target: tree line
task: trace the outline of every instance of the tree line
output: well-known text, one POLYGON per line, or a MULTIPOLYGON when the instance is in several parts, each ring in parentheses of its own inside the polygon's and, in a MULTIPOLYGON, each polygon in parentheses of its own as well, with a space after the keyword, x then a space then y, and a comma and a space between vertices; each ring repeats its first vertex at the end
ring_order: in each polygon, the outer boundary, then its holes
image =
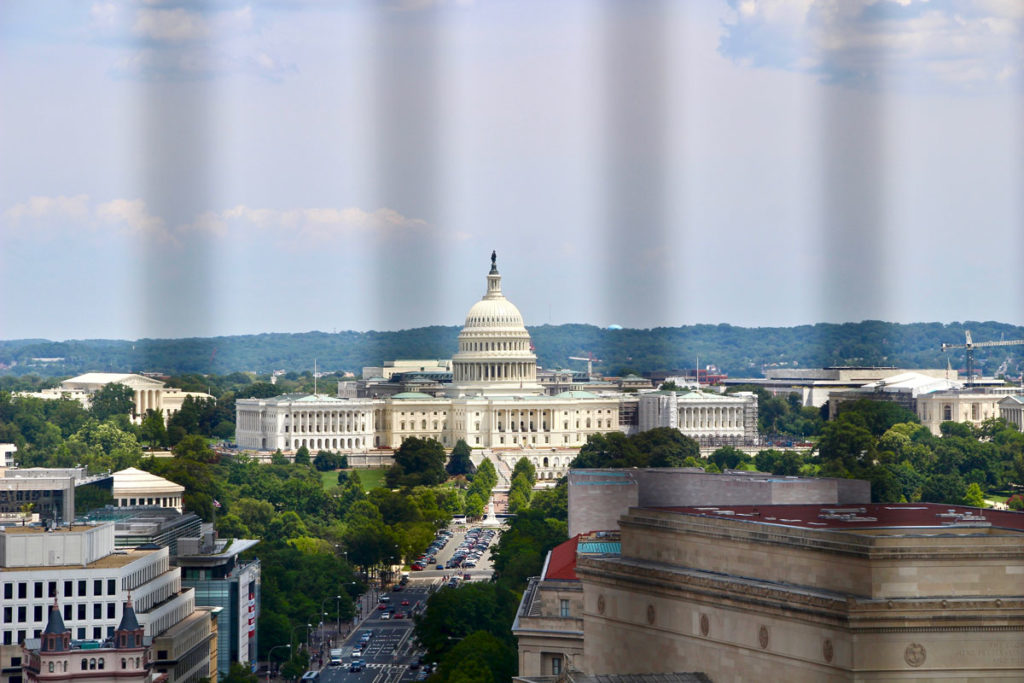
MULTIPOLYGON (((752 328, 724 324, 638 329, 608 329, 582 324, 544 325, 529 328, 542 367, 584 369, 569 357, 593 353, 599 360, 595 369, 606 374, 646 373, 692 368, 698 358, 733 376, 760 376, 762 368, 781 367, 809 368, 836 365, 876 365, 912 368, 953 366, 964 368, 964 352, 942 352, 941 343, 963 343, 968 328, 976 340, 1024 339, 1024 327, 997 322, 915 323, 903 324, 871 320, 854 323, 752 328)), ((457 346, 458 326, 436 326, 396 331, 238 335, 211 338, 118 340, 77 340, 61 342, 42 340, 0 340, 0 367, 15 375, 69 376, 89 371, 133 372, 160 371, 174 376, 190 373, 229 375, 246 369, 265 375, 279 368, 298 372, 311 370, 316 359, 320 367, 333 371, 359 373, 363 367, 398 358, 450 358, 457 346)), ((1019 347, 976 349, 976 367, 991 375, 1009 358, 1008 375, 1020 376, 1023 349, 1019 347)))

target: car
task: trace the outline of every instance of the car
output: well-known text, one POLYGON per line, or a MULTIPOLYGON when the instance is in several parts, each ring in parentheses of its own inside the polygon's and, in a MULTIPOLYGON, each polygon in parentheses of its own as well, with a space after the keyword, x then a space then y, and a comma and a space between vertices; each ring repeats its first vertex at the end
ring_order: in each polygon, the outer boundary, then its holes
POLYGON ((445 568, 443 564, 438 564, 436 567, 437 570, 442 570, 445 568))
POLYGON ((397 612, 394 616, 395 619, 404 619, 405 617, 404 613, 400 612, 397 612))
POLYGON ((471 574, 469 573, 465 573, 462 580, 469 581, 471 580, 471 574))
POLYGON ((383 620, 388 620, 391 618, 391 614, 389 612, 385 612, 380 615, 380 619, 383 620))
POLYGON ((421 662, 419 658, 415 658, 408 666, 410 670, 418 670, 421 666, 421 662))
POLYGON ((364 669, 364 662, 361 660, 355 660, 350 663, 349 668, 349 672, 362 672, 364 669))
POLYGON ((401 601, 401 605, 404 606, 409 606, 410 602, 408 599, 405 599, 401 601))
POLYGON ((390 600, 390 596, 386 595, 382 595, 381 597, 380 595, 379 601, 383 603, 388 603, 390 600))
POLYGON ((386 608, 386 604, 382 602, 380 604, 379 602, 377 609, 381 611, 385 610, 386 608))
POLYGON ((357 658, 361 657, 362 655, 362 647, 355 647, 352 653, 352 657, 357 658))
POLYGON ((403 586, 400 584, 395 584, 392 588, 393 593, 394 592, 399 592, 403 590, 403 586))
POLYGON ((424 569, 425 567, 426 566, 417 562, 410 566, 413 571, 420 571, 424 569))

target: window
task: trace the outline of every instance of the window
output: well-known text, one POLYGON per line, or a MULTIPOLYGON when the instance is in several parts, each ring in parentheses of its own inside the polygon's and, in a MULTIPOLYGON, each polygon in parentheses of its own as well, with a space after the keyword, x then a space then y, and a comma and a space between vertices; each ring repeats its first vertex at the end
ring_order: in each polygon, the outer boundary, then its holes
POLYGON ((126 663, 126 659, 122 657, 121 662, 121 669, 126 669, 127 667, 126 663))
POLYGON ((54 671, 54 662, 50 661, 48 664, 48 671, 51 673, 55 672, 54 671))
POLYGON ((102 638, 102 627, 93 627, 93 639, 98 640, 102 638))
POLYGON ((98 663, 97 668, 102 671, 105 667, 105 663, 104 658, 103 659, 102 657, 98 659, 98 663))
POLYGON ((980 405, 976 403, 972 403, 971 408, 972 416, 972 420, 980 420, 980 405))
POLYGON ((43 612, 42 605, 34 605, 34 613, 33 615, 34 621, 38 622, 42 621, 43 617, 43 612))
MULTIPOLYGON (((83 603, 78 605, 77 614, 77 618, 80 620, 86 620, 86 605, 83 603)), ((84 634, 81 638, 84 639, 84 634)))
POLYGON ((569 600, 565 599, 560 599, 560 609, 559 616, 565 618, 570 616, 569 600))
POLYGON ((78 597, 87 596, 87 581, 83 580, 78 580, 78 597))
POLYGON ((952 415, 951 406, 947 404, 943 408, 943 420, 948 421, 952 420, 952 415))
POLYGON ((553 656, 551 660, 551 674, 557 675, 562 673, 562 660, 561 656, 553 656))
POLYGON ((4 599, 9 600, 13 599, 13 584, 9 583, 4 583, 4 599))
POLYGON ((17 621, 20 623, 24 623, 26 620, 26 606, 18 606, 18 617, 17 621))
POLYGON ((13 614, 13 608, 9 606, 3 607, 3 620, 5 624, 10 624, 13 620, 12 618, 13 614))
POLYGON ((71 620, 72 616, 72 604, 63 604, 63 617, 65 621, 71 620))
POLYGON ((87 670, 88 668, 88 660, 84 658, 81 661, 81 669, 83 670, 87 670))
POLYGON ((73 581, 64 581, 64 589, 63 593, 64 597, 73 597, 73 581))
POLYGON ((27 584, 23 582, 19 582, 18 587, 18 599, 27 599, 27 584))
POLYGON ((102 580, 94 580, 93 593, 95 596, 99 596, 103 594, 103 584, 102 580))
MULTIPOLYGON (((86 629, 83 627, 79 627, 77 630, 77 639, 80 640, 85 640, 86 638, 86 629)), ((85 661, 84 659, 83 662, 85 661)))
POLYGON ((107 595, 116 595, 116 579, 108 579, 107 584, 107 595))
POLYGON ((107 619, 111 619, 115 618, 116 614, 116 604, 112 602, 107 603, 107 619))
POLYGON ((57 581, 50 581, 48 584, 48 597, 52 598, 57 596, 57 581))
POLYGON ((93 619, 102 619, 102 607, 103 607, 101 603, 94 603, 93 608, 93 619))
POLYGON ((43 587, 43 582, 39 581, 34 583, 34 598, 44 598, 43 587))
POLYGON ((3 645, 9 645, 13 644, 12 641, 12 635, 13 635, 11 631, 4 631, 3 636, 3 645))

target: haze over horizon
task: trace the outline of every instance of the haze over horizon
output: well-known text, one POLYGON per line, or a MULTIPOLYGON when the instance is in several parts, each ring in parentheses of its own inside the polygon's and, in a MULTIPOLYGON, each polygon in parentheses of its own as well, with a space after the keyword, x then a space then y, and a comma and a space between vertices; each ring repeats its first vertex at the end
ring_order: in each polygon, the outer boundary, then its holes
POLYGON ((0 9, 0 158, 0 338, 91 339, 183 338, 319 330, 393 330, 462 323, 466 310, 483 294, 490 250, 496 249, 505 292, 531 326, 572 322, 642 328, 724 323, 745 327, 784 327, 821 322, 1024 321, 1024 285, 1018 260, 1024 251, 1024 5, 1014 0, 736 0, 708 3, 472 0, 395 0, 390 2, 119 0, 33 2, 10 0, 0 9))

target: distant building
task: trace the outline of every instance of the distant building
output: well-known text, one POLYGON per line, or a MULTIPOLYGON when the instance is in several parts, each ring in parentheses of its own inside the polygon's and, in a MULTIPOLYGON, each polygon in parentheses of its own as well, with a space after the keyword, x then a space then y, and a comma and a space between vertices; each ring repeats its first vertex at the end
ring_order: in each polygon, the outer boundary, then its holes
POLYGON ((999 411, 999 415, 1018 430, 1024 432, 1024 395, 1013 395, 1002 398, 998 403, 999 411))
POLYGON ((394 361, 379 367, 364 367, 365 391, 378 398, 348 399, 308 395, 285 395, 270 399, 241 399, 237 401, 236 439, 240 448, 263 450, 294 450, 304 446, 311 450, 365 451, 374 448, 396 449, 408 437, 433 438, 450 449, 461 439, 474 448, 579 448, 590 435, 618 430, 618 396, 571 390, 548 396, 538 380, 537 366, 529 335, 519 310, 504 296, 495 258, 487 275, 485 295, 469 309, 452 360, 394 361))
POLYGON ((944 369, 917 369, 911 370, 892 367, 857 366, 837 366, 822 368, 775 368, 764 370, 764 377, 750 378, 728 378, 721 380, 724 386, 757 386, 774 395, 786 395, 795 393, 801 397, 802 405, 807 406, 821 407, 828 401, 832 392, 837 391, 857 389, 868 383, 911 372, 940 379, 949 378, 956 380, 956 372, 944 369))
POLYGON ((694 439, 703 446, 754 445, 759 444, 758 423, 758 397, 751 392, 739 392, 731 394, 713 394, 697 391, 682 391, 660 390, 639 394, 638 400, 639 428, 641 432, 660 427, 674 428, 694 439))
POLYGON ((14 455, 17 451, 17 445, 10 443, 0 443, 0 467, 6 468, 15 467, 14 455))
POLYGON ((15 395, 53 400, 64 398, 78 401, 85 407, 90 407, 92 395, 110 383, 122 384, 132 389, 134 408, 131 418, 133 422, 139 423, 149 409, 161 411, 166 421, 174 414, 180 410, 186 398, 190 396, 196 399, 214 399, 209 394, 198 392, 186 392, 176 388, 166 388, 165 382, 139 374, 94 372, 83 374, 64 381, 59 388, 42 390, 38 392, 19 392, 15 395))
POLYGON ((47 523, 68 523, 75 518, 75 499, 74 492, 76 488, 100 489, 105 493, 101 495, 109 498, 113 480, 109 474, 89 476, 85 468, 15 468, 5 468, 0 477, 0 522, 19 523, 24 521, 41 520, 47 523), (26 505, 31 505, 30 519, 25 518, 23 512, 26 505))
POLYGON ((113 492, 114 504, 120 507, 151 506, 171 508, 181 513, 184 487, 168 480, 136 468, 128 468, 113 473, 113 492))
POLYGON ((1000 387, 979 388, 945 391, 938 391, 918 396, 916 400, 916 411, 921 423, 938 436, 941 432, 941 423, 946 421, 963 422, 979 425, 987 419, 1000 417, 1000 403, 1010 394, 1018 393, 1019 388, 1004 385, 1000 387))

